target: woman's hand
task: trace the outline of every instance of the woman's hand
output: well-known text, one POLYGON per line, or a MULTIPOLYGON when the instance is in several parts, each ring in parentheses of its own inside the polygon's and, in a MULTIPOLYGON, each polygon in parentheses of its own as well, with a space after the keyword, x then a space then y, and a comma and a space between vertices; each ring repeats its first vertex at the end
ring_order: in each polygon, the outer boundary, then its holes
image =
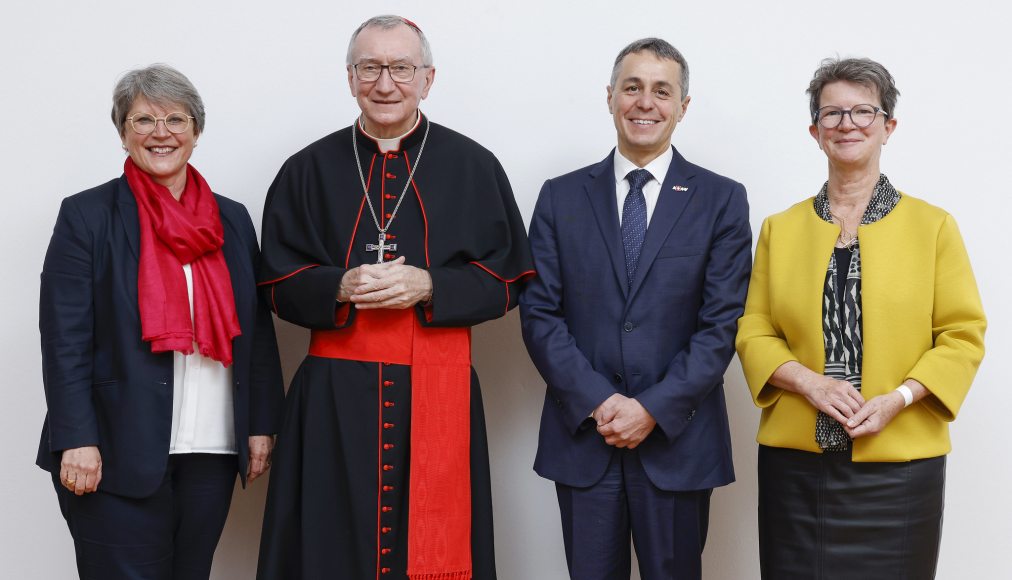
POLYGON ((845 426, 848 420, 861 410, 866 403, 860 392, 847 381, 833 379, 822 375, 815 375, 801 385, 801 394, 816 408, 845 426))
POLYGON ((269 468, 271 464, 271 454, 274 444, 274 440, 273 436, 267 435, 255 435, 249 437, 248 441, 249 445, 249 458, 247 474, 247 481, 250 483, 266 472, 269 468))
POLYGON ((88 446, 84 447, 64 450, 61 457, 60 480, 63 485, 78 496, 96 491, 102 476, 102 461, 98 446, 88 446))
POLYGON ((860 410, 865 403, 861 393, 848 382, 834 379, 815 372, 796 361, 789 361, 777 368, 769 379, 769 383, 776 387, 799 394, 805 397, 811 405, 834 419, 846 427, 848 419, 860 410))
POLYGON ((872 398, 844 424, 845 431, 853 439, 863 436, 876 434, 882 431, 897 414, 905 407, 904 397, 896 391, 891 392, 872 398))

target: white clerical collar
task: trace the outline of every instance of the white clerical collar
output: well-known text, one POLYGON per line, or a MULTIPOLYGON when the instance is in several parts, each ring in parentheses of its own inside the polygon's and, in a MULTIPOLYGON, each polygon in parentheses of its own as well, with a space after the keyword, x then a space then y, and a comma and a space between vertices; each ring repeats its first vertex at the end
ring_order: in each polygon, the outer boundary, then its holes
POLYGON ((412 127, 403 134, 395 138, 383 139, 374 136, 366 131, 360 117, 358 122, 360 130, 372 139, 377 142, 380 152, 383 153, 399 150, 401 141, 417 129, 420 123, 421 117, 420 111, 416 111, 416 121, 412 127))
MULTIPOLYGON (((651 161, 644 167, 659 184, 662 183, 667 174, 671 162, 673 158, 673 150, 669 145, 663 153, 651 161)), ((627 174, 635 169, 639 168, 636 164, 624 157, 616 147, 614 158, 614 168, 616 181, 619 182, 625 180, 627 174)))

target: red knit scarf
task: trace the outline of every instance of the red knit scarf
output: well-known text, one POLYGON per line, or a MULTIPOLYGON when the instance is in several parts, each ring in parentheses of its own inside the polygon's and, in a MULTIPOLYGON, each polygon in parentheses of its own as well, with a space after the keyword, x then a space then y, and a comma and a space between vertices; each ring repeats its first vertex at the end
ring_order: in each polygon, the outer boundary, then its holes
POLYGON ((175 351, 192 355, 194 342, 201 354, 220 362, 227 368, 232 362, 232 339, 240 334, 229 271, 221 249, 224 239, 218 205, 207 183, 193 167, 188 164, 186 186, 178 202, 165 187, 156 183, 127 157, 124 169, 128 183, 137 202, 140 231, 140 255, 138 273, 138 298, 143 340, 150 342, 153 353, 175 351), (182 267, 190 263, 193 282, 193 312, 191 317, 186 281, 182 267))

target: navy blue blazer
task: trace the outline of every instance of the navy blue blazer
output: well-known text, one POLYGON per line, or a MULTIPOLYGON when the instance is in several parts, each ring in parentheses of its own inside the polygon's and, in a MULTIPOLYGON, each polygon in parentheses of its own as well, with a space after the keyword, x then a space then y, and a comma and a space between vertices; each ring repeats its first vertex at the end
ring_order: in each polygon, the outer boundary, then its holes
POLYGON ((533 361, 547 383, 535 469, 541 476, 573 487, 588 487, 599 481, 617 449, 605 443, 589 414, 615 392, 636 398, 654 417, 658 425, 637 449, 648 477, 659 488, 671 491, 707 489, 734 481, 730 441, 723 389, 723 375, 733 354, 737 319, 742 315, 751 265, 751 232, 744 186, 688 162, 675 150, 647 231, 632 287, 627 282, 617 206, 612 152, 604 161, 545 182, 536 205, 529 234, 537 274, 521 294, 520 304, 524 339, 533 361))
MULTIPOLYGON (((62 450, 97 445, 102 456, 101 490, 130 497, 146 497, 158 489, 167 467, 173 403, 173 353, 152 354, 149 343, 142 340, 137 291, 140 234, 137 205, 124 175, 107 183, 66 198, 62 203, 41 274, 40 317, 43 377, 48 410, 37 455, 37 464, 51 473, 59 473, 62 450)), ((283 385, 273 324, 269 309, 259 301, 256 283, 259 253, 255 231, 245 206, 216 194, 224 233, 223 253, 229 269, 241 333, 233 340, 234 420, 238 454, 237 469, 245 485, 249 435, 276 433, 283 401, 283 385)))

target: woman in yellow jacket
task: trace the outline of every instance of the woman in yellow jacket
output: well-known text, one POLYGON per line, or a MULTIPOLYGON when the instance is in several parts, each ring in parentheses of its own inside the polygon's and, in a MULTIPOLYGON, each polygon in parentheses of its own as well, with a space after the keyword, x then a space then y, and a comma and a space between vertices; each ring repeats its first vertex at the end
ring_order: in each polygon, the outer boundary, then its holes
POLYGON ((893 115, 898 93, 891 75, 882 65, 866 59, 826 59, 809 85, 812 125, 808 129, 828 158, 828 181, 815 196, 765 220, 760 234, 744 316, 740 320, 736 345, 755 404, 763 409, 759 432, 759 522, 762 577, 766 579, 922 579, 934 577, 941 531, 945 458, 950 449, 948 427, 963 402, 984 353, 985 318, 968 257, 954 219, 944 211, 896 190, 879 168, 881 149, 897 126, 893 115))

